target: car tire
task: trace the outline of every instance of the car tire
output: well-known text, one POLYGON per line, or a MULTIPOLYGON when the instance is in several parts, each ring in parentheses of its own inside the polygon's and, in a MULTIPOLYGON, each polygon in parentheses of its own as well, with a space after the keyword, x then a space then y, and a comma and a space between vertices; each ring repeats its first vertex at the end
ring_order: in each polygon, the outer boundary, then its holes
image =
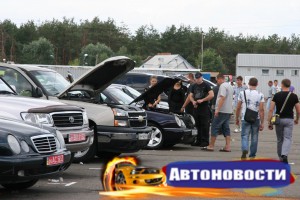
POLYGON ((26 182, 15 183, 1 184, 3 187, 9 190, 21 190, 26 189, 33 186, 34 185, 38 182, 38 179, 33 179, 35 180, 31 180, 26 182))
POLYGON ((157 125, 152 123, 148 123, 148 127, 151 127, 152 129, 152 131, 149 143, 147 144, 146 149, 150 149, 154 150, 159 149, 163 147, 164 139, 164 134, 161 128, 157 125))
POLYGON ((116 176, 115 179, 115 190, 119 191, 117 190, 122 190, 122 188, 117 186, 118 185, 126 185, 126 180, 124 175, 123 172, 120 171, 116 176))

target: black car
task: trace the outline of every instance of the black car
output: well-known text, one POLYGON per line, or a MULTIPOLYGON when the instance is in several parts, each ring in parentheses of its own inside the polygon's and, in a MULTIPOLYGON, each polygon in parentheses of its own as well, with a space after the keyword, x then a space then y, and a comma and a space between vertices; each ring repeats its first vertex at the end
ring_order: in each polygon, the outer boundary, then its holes
POLYGON ((48 127, 38 127, 38 125, 29 124, 11 119, 0 117, 0 184, 5 188, 14 190, 17 189, 25 189, 31 187, 37 182, 39 178, 52 175, 56 175, 64 171, 69 164, 71 156, 71 152, 66 150, 63 136, 60 132, 48 127))
POLYGON ((148 87, 150 82, 150 78, 153 76, 156 76, 158 80, 158 82, 162 81, 163 79, 167 77, 168 76, 160 75, 156 75, 149 73, 141 73, 133 72, 129 72, 125 74, 120 78, 118 79, 113 83, 117 84, 126 85, 131 87, 137 90, 142 93, 144 92, 144 89, 148 87))
MULTIPOLYGON (((179 115, 172 113, 165 109, 150 109, 146 110, 148 121, 148 126, 152 127, 152 132, 150 140, 147 146, 148 149, 158 149, 162 147, 170 147, 175 145, 179 143, 190 144, 194 141, 197 134, 197 130, 195 127, 195 122, 194 118, 190 115, 179 115)), ((138 102, 146 97, 149 90, 138 97, 139 98, 134 99, 125 93, 120 88, 113 84, 106 89, 102 92, 101 97, 106 103, 111 104, 129 104, 133 102, 138 102)), ((150 92, 159 88, 162 89, 165 82, 171 80, 170 78, 167 78, 166 81, 160 82, 155 86, 151 88, 150 92)), ((174 81, 178 81, 172 79, 172 83, 174 81)), ((141 104, 137 103, 137 105, 141 106, 141 104)), ((157 91, 159 94, 160 90, 157 91)))

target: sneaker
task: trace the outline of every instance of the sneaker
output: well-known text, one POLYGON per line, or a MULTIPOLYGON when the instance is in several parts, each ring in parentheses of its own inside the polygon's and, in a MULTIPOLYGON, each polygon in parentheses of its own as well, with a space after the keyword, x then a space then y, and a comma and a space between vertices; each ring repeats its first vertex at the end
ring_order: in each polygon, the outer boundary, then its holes
POLYGON ((239 129, 237 128, 233 131, 236 133, 240 132, 239 131, 239 129))
POLYGON ((287 156, 283 155, 281 156, 281 160, 283 163, 287 163, 288 165, 288 160, 287 156))
POLYGON ((241 160, 246 160, 248 152, 247 150, 243 150, 241 158, 241 160))

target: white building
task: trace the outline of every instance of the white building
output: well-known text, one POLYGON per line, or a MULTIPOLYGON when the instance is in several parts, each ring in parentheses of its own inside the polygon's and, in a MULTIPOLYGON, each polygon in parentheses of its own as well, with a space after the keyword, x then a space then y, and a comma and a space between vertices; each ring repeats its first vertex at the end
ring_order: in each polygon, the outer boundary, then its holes
POLYGON ((300 55, 266 54, 238 54, 236 60, 236 76, 242 76, 246 84, 251 77, 256 77, 258 80, 258 90, 262 92, 266 96, 268 93, 268 81, 273 80, 271 81, 278 80, 280 86, 281 81, 286 78, 291 80, 292 86, 296 87, 295 88, 295 92, 299 97, 300 91, 300 82, 299 78, 300 62, 300 55))

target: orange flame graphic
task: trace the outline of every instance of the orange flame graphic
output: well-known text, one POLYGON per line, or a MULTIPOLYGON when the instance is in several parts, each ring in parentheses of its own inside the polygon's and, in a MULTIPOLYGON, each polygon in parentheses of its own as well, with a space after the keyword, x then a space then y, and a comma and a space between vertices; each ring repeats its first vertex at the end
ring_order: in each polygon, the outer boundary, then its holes
MULTIPOLYGON (((167 186, 168 185, 164 183, 159 186, 148 186, 126 185, 122 186, 122 190, 114 191, 114 174, 115 166, 121 163, 129 163, 136 166, 137 164, 137 159, 133 157, 116 157, 111 161, 107 163, 103 178, 103 183, 104 191, 98 193, 102 196, 101 199, 113 199, 117 198, 132 199, 143 199, 172 198, 172 197, 179 198, 191 198, 195 197, 200 198, 211 198, 234 199, 247 199, 278 200, 278 197, 267 197, 263 195, 269 195, 277 191, 273 188, 260 188, 249 190, 235 190, 237 191, 226 189, 200 188, 183 188, 167 186), (107 198, 103 198, 104 195, 107 198)), ((283 198, 286 199, 296 199, 294 198, 283 198)))
POLYGON ((123 163, 129 163, 135 165, 137 165, 137 159, 133 157, 115 157, 115 158, 107 163, 106 168, 104 172, 103 179, 103 186, 105 191, 113 191, 114 182, 113 178, 115 166, 118 164, 123 163))

